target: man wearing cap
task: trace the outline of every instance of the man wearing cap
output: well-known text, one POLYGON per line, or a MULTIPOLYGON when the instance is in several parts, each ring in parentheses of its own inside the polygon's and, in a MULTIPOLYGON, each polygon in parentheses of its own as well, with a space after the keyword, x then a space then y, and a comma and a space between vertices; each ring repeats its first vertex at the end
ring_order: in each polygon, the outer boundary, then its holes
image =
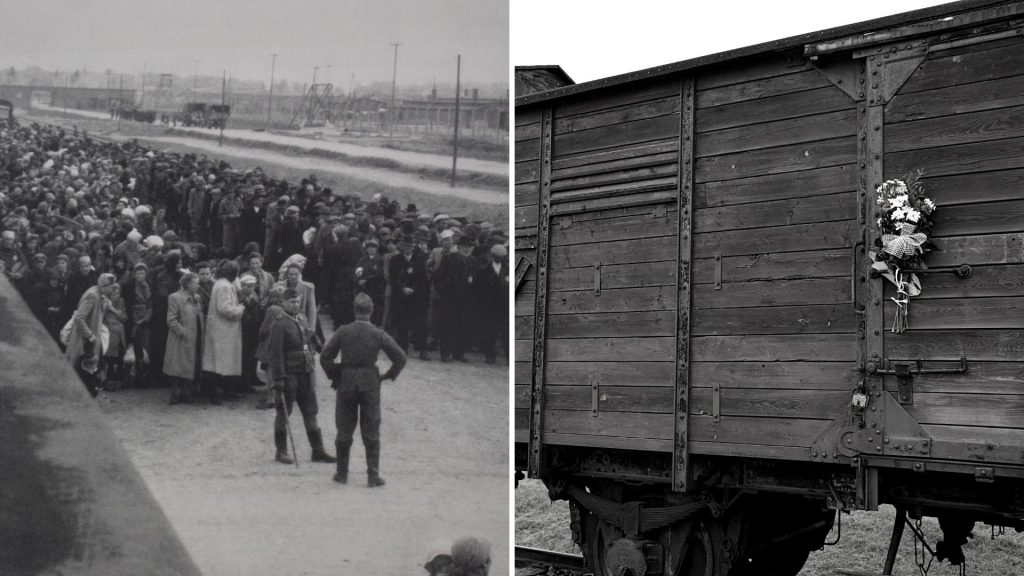
POLYGON ((265 207, 265 216, 264 220, 265 238, 263 248, 269 269, 275 269, 280 263, 275 257, 277 250, 277 234, 283 219, 286 208, 290 202, 290 198, 286 195, 282 195, 274 201, 268 201, 265 207))
POLYGON ((494 363, 496 358, 495 345, 500 338, 506 353, 508 352, 508 306, 509 272, 507 260, 507 250, 502 244, 496 244, 490 248, 491 261, 477 270, 474 276, 480 304, 482 347, 487 363, 494 363))
POLYGON ((315 388, 313 333, 300 311, 301 300, 299 294, 292 288, 285 288, 283 295, 284 312, 277 316, 270 328, 267 351, 268 371, 273 383, 277 399, 274 435, 277 462, 292 464, 294 460, 288 455, 287 442, 287 416, 291 414, 294 402, 298 404, 312 451, 312 461, 334 463, 336 458, 326 453, 323 445, 322 434, 317 422, 318 405, 315 388))
POLYGON ((388 263, 388 280, 391 290, 391 318, 393 333, 398 344, 405 352, 411 342, 414 347, 420 351, 420 360, 430 360, 425 349, 425 315, 429 300, 429 282, 427 278, 425 258, 419 253, 415 252, 413 238, 409 235, 402 235, 399 244, 399 253, 393 256, 388 263))
POLYGON ((371 237, 363 243, 364 254, 359 260, 355 272, 358 286, 360 291, 368 295, 371 299, 374 307, 371 317, 371 322, 378 327, 382 327, 386 284, 384 269, 384 258, 379 252, 379 242, 371 237))
POLYGON ((340 327, 330 337, 321 354, 320 362, 325 372, 332 380, 332 387, 336 389, 337 467, 333 480, 343 484, 347 482, 349 455, 355 429, 358 423, 366 454, 368 487, 384 486, 385 482, 380 475, 380 383, 385 380, 395 380, 404 368, 406 356, 397 343, 384 331, 370 323, 373 305, 369 295, 361 293, 355 297, 353 307, 355 321, 340 327), (375 362, 382 349, 391 361, 391 367, 381 376, 375 362), (336 362, 340 355, 340 364, 336 362))

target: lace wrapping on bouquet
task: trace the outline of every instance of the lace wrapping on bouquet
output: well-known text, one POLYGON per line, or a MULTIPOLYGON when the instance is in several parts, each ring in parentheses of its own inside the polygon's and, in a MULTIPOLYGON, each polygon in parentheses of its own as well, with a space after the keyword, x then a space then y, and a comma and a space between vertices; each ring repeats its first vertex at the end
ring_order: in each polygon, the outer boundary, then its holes
POLYGON ((923 233, 915 233, 916 226, 911 223, 904 222, 899 224, 900 235, 888 234, 883 234, 881 237, 883 251, 899 259, 921 253, 921 246, 927 240, 927 236, 923 233))

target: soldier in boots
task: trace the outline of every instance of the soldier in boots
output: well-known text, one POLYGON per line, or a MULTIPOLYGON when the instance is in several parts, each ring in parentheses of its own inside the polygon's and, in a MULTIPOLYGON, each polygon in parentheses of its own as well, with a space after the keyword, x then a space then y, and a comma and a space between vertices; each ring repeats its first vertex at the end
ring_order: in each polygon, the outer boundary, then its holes
POLYGON ((355 296, 353 308, 355 321, 338 328, 326 344, 320 358, 321 365, 332 380, 332 387, 337 390, 336 421, 338 433, 336 441, 337 471, 333 480, 343 484, 347 482, 349 454, 354 432, 358 422, 366 453, 368 486, 377 487, 385 484, 379 473, 380 443, 379 432, 381 416, 380 409, 380 383, 384 380, 397 378, 406 363, 406 355, 394 340, 385 332, 371 323, 373 300, 363 292, 355 296), (382 348, 391 361, 391 367, 381 376, 375 364, 379 353, 382 348), (335 362, 340 353, 340 363, 335 362))
POLYGON ((301 299, 295 289, 287 288, 283 295, 284 312, 277 316, 270 328, 267 356, 271 376, 277 397, 275 427, 276 460, 286 464, 294 463, 287 450, 287 416, 291 414, 293 403, 297 403, 302 415, 314 462, 335 463, 335 458, 325 452, 321 431, 317 422, 318 405, 315 390, 313 335, 303 315, 299 314, 301 299))

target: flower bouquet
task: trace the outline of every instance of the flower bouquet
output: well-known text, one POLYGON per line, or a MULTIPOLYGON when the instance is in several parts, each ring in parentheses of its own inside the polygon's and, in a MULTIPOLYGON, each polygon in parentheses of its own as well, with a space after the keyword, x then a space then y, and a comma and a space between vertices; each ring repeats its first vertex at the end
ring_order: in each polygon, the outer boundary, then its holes
POLYGON ((928 238, 933 225, 932 216, 936 208, 934 202, 925 196, 920 178, 923 172, 919 171, 900 179, 887 180, 876 188, 880 216, 877 220, 880 235, 875 241, 875 250, 868 253, 872 263, 872 269, 894 284, 897 294, 892 300, 898 305, 891 332, 900 334, 908 328, 908 312, 909 298, 921 294, 920 278, 912 271, 927 268, 923 261, 923 255, 936 249, 928 238))

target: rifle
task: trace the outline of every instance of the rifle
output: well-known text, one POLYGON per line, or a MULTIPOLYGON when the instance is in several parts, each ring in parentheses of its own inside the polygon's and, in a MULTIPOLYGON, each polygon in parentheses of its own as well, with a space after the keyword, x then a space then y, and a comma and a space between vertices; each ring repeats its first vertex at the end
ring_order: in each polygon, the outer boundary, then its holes
POLYGON ((284 396, 283 386, 278 392, 277 401, 281 406, 282 411, 286 424, 286 432, 292 448, 293 461, 297 469, 299 468, 297 451, 295 446, 294 439, 290 426, 290 421, 284 396))

